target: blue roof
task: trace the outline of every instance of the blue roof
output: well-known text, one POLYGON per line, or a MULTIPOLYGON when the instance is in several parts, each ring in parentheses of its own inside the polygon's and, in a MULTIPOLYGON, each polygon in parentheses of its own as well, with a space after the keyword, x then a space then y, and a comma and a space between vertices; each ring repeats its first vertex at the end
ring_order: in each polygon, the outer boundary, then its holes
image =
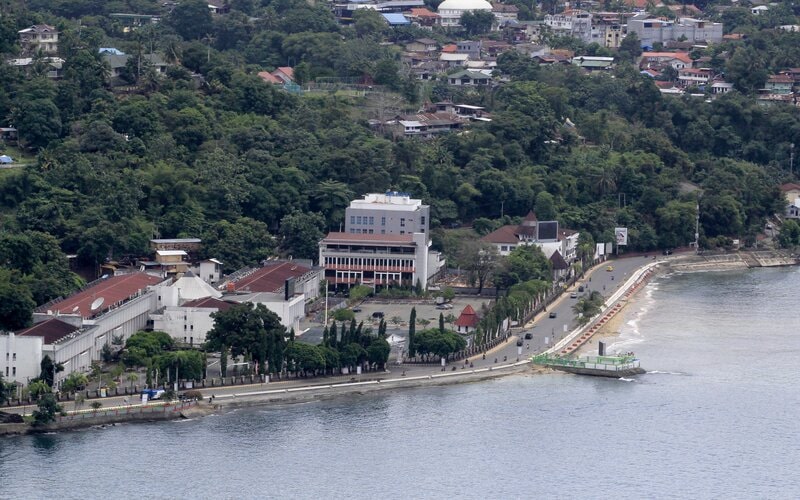
POLYGON ((390 25, 407 25, 411 24, 409 20, 403 15, 398 13, 384 13, 382 15, 390 25))

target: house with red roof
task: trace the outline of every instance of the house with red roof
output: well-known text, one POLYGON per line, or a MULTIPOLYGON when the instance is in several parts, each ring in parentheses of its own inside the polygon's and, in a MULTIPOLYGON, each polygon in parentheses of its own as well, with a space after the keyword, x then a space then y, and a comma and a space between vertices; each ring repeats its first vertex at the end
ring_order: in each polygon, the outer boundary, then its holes
POLYGON ((516 247, 524 245, 536 245, 541 248, 546 257, 550 258, 557 252, 564 261, 570 264, 576 260, 579 232, 570 229, 560 228, 556 221, 538 221, 536 216, 531 210, 520 224, 503 226, 481 238, 481 241, 494 245, 501 256, 508 256, 516 247))
POLYGON ((458 318, 454 323, 457 333, 464 334, 469 334, 476 330, 480 319, 472 306, 468 304, 462 311, 458 318))

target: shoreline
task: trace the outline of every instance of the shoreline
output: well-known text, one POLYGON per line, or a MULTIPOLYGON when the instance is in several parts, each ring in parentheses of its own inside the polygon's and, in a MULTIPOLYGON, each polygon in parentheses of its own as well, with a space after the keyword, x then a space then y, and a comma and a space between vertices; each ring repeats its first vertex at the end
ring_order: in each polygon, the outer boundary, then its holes
MULTIPOLYGON (((362 395, 378 391, 447 385, 476 382, 527 372, 535 374, 552 373, 550 369, 534 365, 526 358, 518 362, 478 369, 426 374, 408 377, 387 373, 387 377, 369 381, 332 384, 321 383, 281 389, 253 390, 215 396, 212 403, 207 403, 205 399, 177 410, 175 401, 171 412, 150 412, 147 416, 139 414, 107 414, 57 422, 40 427, 34 427, 28 424, 0 424, 0 436, 41 433, 110 425, 127 422, 185 419, 224 413, 230 410, 246 407, 276 404, 292 404, 325 400, 344 395, 362 395)), ((673 258, 644 263, 630 280, 619 289, 617 297, 592 322, 573 332, 567 345, 582 335, 579 345, 569 349, 568 356, 582 356, 594 354, 597 348, 597 341, 612 341, 618 338, 629 314, 628 304, 637 302, 635 296, 652 277, 675 272, 694 272, 742 269, 741 257, 714 262, 704 258, 701 265, 697 265, 698 255, 680 255, 673 258)), ((516 337, 512 335, 507 341, 492 348, 490 352, 505 348, 516 337)), ((751 267, 773 267, 771 264, 751 267)), ((783 263, 774 265, 791 265, 783 263)), ((135 406, 140 409, 148 407, 135 406)))

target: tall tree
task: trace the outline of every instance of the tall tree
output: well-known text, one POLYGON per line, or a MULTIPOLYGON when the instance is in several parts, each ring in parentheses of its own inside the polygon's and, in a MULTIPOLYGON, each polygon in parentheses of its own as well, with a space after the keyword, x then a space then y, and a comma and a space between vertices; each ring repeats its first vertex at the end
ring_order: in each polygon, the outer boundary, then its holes
POLYGON ((205 0, 182 0, 172 11, 167 19, 168 23, 174 28, 176 32, 186 40, 198 40, 213 32, 213 20, 209 9, 208 4, 205 0))
POLYGON ((413 357, 416 355, 415 336, 415 330, 417 317, 416 308, 412 307, 409 320, 409 328, 408 332, 407 345, 408 353, 409 357, 413 357))

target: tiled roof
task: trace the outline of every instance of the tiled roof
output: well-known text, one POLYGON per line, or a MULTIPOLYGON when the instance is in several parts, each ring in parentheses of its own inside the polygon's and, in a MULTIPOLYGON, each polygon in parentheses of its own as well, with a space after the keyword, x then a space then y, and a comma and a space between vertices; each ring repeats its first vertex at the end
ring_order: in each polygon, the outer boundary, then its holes
POLYGON ((203 308, 216 309, 220 311, 224 311, 228 309, 234 305, 233 303, 221 300, 211 297, 204 298, 198 299, 184 303, 181 307, 192 308, 203 308))
POLYGON ((455 326, 464 327, 475 327, 478 325, 479 319, 474 309, 468 304, 463 310, 458 319, 454 323, 455 326))
POLYGON ((279 78, 266 71, 256 73, 260 78, 267 83, 276 84, 283 84, 283 81, 279 78))
MULTIPOLYGON (((513 244, 521 241, 518 235, 522 234, 530 236, 535 235, 532 231, 533 227, 520 225, 505 225, 481 238, 481 241, 497 244, 513 244)), ((576 234, 576 230, 566 229, 559 229, 558 234, 558 241, 561 241, 570 236, 576 234)))
POLYGON ((52 318, 34 325, 26 329, 16 332, 16 336, 33 336, 44 337, 43 344, 51 344, 78 330, 78 328, 72 325, 55 318, 52 318))
POLYGON ((235 290, 247 290, 251 292, 276 292, 282 290, 287 279, 300 277, 311 269, 290 261, 265 266, 246 276, 234 282, 235 290))
POLYGON ((57 303, 48 305, 47 309, 59 311, 64 314, 80 314, 83 318, 88 318, 108 309, 115 304, 128 298, 140 291, 146 290, 148 286, 155 285, 163 281, 163 278, 140 272, 136 273, 114 276, 100 281, 94 285, 57 303), (104 298, 101 306, 95 311, 90 310, 92 303, 99 298, 104 298))
POLYGON ((564 270, 569 268, 569 266, 563 258, 558 250, 557 250, 551 255, 550 260, 553 265, 553 270, 564 270))

